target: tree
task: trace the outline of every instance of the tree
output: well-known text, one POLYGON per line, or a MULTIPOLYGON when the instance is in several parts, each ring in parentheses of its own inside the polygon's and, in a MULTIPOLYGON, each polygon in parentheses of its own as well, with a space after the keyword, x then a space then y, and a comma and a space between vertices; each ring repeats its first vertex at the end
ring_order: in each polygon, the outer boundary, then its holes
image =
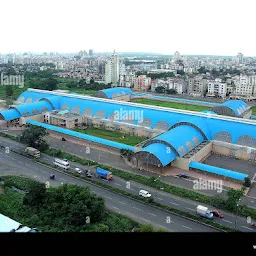
POLYGON ((165 89, 165 87, 161 86, 159 86, 155 88, 155 91, 158 93, 163 93, 165 89))
POLYGON ((178 70, 177 73, 178 74, 182 76, 186 74, 185 73, 183 70, 178 70))
POLYGON ((177 94, 177 90, 175 89, 168 89, 166 90, 167 94, 177 94))
POLYGON ((33 126, 30 126, 24 130, 20 138, 20 141, 27 144, 29 146, 36 148, 40 150, 44 150, 48 148, 49 147, 45 140, 44 139, 43 140, 44 136, 48 135, 48 133, 45 128, 31 125, 33 126))
POLYGON ((12 96, 13 94, 13 90, 12 86, 8 85, 9 86, 6 86, 5 90, 6 98, 8 98, 12 96))
POLYGON ((134 155, 133 151, 132 151, 128 149, 121 149, 120 152, 121 156, 125 157, 129 160, 127 161, 131 161, 131 160, 134 155))
POLYGON ((51 78, 47 79, 44 83, 45 90, 50 90, 48 91, 56 90, 57 88, 58 81, 54 78, 51 78))
POLYGON ((238 200, 243 196, 243 190, 237 190, 230 188, 232 189, 229 189, 227 193, 228 197, 228 199, 226 201, 226 205, 228 210, 232 211, 236 209, 238 200))
POLYGON ((41 183, 34 183, 29 190, 29 192, 24 196, 23 200, 23 204, 29 206, 36 206, 41 205, 46 195, 46 188, 45 184, 41 183))
POLYGON ((154 232, 154 228, 153 228, 152 224, 144 224, 142 225, 141 226, 141 227, 136 230, 139 232, 154 232))
POLYGON ((251 181, 249 177, 246 177, 244 180, 244 186, 246 187, 250 187, 251 185, 251 181))

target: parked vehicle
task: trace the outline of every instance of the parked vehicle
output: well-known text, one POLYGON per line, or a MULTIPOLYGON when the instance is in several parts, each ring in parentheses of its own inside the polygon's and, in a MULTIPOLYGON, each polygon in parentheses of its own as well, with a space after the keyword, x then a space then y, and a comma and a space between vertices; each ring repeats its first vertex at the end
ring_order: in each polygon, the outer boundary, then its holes
POLYGON ((214 210, 210 211, 213 215, 214 216, 221 218, 223 218, 224 217, 222 213, 221 213, 217 210, 214 210))
POLYGON ((197 214, 202 217, 209 219, 213 219, 213 213, 210 212, 208 208, 204 206, 198 205, 196 209, 197 214))
POLYGON ((140 190, 139 193, 139 195, 145 197, 146 198, 150 198, 151 196, 151 195, 148 191, 144 190, 140 190))
POLYGON ((252 227, 256 227, 256 223, 252 222, 250 223, 252 227))
POLYGON ((54 167, 60 167, 64 169, 69 169, 70 167, 69 163, 67 159, 63 159, 63 160, 55 158, 54 162, 52 163, 56 166, 54 167))
POLYGON ((110 172, 101 168, 98 167, 96 170, 96 177, 100 177, 108 180, 112 180, 113 178, 112 172, 110 172))
POLYGON ((178 177, 183 178, 188 178, 190 177, 186 174, 182 173, 181 174, 177 174, 178 177))
POLYGON ((79 168, 75 168, 75 170, 78 174, 82 174, 82 172, 79 168))
POLYGON ((29 155, 34 157, 35 158, 40 158, 40 151, 32 147, 27 147, 25 150, 25 152, 29 155))
POLYGON ((66 141, 67 140, 63 137, 62 136, 62 141, 66 141))

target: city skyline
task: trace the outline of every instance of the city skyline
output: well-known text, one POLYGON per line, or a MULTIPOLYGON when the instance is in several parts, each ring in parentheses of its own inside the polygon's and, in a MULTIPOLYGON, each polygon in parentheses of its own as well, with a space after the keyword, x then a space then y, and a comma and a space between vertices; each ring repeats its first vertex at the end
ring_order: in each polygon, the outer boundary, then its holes
POLYGON ((126 4, 113 0, 106 2, 100 0, 88 3, 78 0, 74 0, 71 5, 64 1, 46 1, 36 4, 30 0, 19 1, 14 0, 2 3, 3 13, 0 18, 1 24, 9 24, 1 27, 3 38, 1 42, 0 53, 29 52, 76 52, 82 49, 92 49, 96 52, 111 52, 113 48, 118 52, 152 52, 162 54, 172 54, 177 50, 183 55, 203 55, 234 56, 240 51, 246 56, 256 56, 255 40, 244 40, 244 35, 250 35, 253 30, 253 19, 255 3, 250 0, 245 0, 243 5, 228 0, 224 1, 217 0, 208 5, 203 0, 189 1, 172 1, 160 0, 156 6, 144 0, 138 1, 131 0, 126 4))

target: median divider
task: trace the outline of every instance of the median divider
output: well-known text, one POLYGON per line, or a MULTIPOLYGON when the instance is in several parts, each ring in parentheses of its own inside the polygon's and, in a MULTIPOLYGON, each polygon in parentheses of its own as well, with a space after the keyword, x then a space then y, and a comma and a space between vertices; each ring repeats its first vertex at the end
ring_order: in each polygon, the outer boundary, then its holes
MULTIPOLYGON (((15 153, 26 157, 32 159, 36 162, 46 167, 77 179, 87 183, 107 190, 126 197, 144 204, 149 205, 160 210, 164 210, 167 212, 181 217, 181 216, 189 220, 215 229, 222 232, 240 232, 240 231, 232 229, 232 228, 213 222, 207 220, 183 211, 158 203, 154 201, 150 201, 146 199, 141 198, 140 196, 134 195, 130 193, 111 186, 98 181, 92 180, 85 177, 82 177, 77 174, 74 173, 69 171, 63 171, 53 167, 52 166, 37 159, 31 158, 27 156, 28 155, 22 152, 18 152, 12 149, 10 150, 15 153)), ((107 168, 112 171, 111 169, 115 169, 94 162, 94 163, 96 167, 98 166, 103 168, 107 168)), ((4 146, 0 146, 0 147, 5 148, 4 146)))

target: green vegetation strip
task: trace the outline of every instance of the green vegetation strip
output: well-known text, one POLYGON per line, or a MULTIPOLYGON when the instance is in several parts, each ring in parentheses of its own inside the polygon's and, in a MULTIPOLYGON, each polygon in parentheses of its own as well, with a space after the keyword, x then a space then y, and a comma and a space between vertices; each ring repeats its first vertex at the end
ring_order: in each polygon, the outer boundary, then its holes
POLYGON ((124 134, 119 132, 111 131, 95 128, 87 128, 86 130, 76 129, 74 129, 74 131, 86 134, 93 136, 99 137, 105 139, 129 145, 134 146, 140 143, 145 140, 145 138, 137 137, 124 134))
POLYGON ((133 102, 143 104, 158 106, 163 107, 179 109, 194 111, 200 112, 206 110, 210 110, 211 108, 203 106, 187 104, 172 102, 164 101, 160 100, 144 99, 135 99, 131 101, 133 102))
MULTIPOLYGON (((228 232, 240 232, 240 231, 232 229, 232 228, 210 221, 183 211, 164 205, 161 204, 156 202, 152 199, 141 198, 139 195, 135 195, 117 188, 115 188, 111 186, 101 182, 89 179, 90 178, 79 176, 81 175, 65 170, 61 171, 57 169, 59 171, 57 172, 65 173, 78 179, 83 180, 92 185, 95 185, 99 187, 104 188, 115 193, 117 193, 125 196, 134 200, 136 200, 145 204, 149 204, 152 206, 161 210, 164 210, 170 213, 180 216, 182 216, 192 221, 194 221, 216 229, 221 231, 228 232)), ((50 165, 43 162, 39 160, 36 161, 40 163, 40 164, 45 165, 50 168, 56 170, 55 168, 54 168, 50 165)))

